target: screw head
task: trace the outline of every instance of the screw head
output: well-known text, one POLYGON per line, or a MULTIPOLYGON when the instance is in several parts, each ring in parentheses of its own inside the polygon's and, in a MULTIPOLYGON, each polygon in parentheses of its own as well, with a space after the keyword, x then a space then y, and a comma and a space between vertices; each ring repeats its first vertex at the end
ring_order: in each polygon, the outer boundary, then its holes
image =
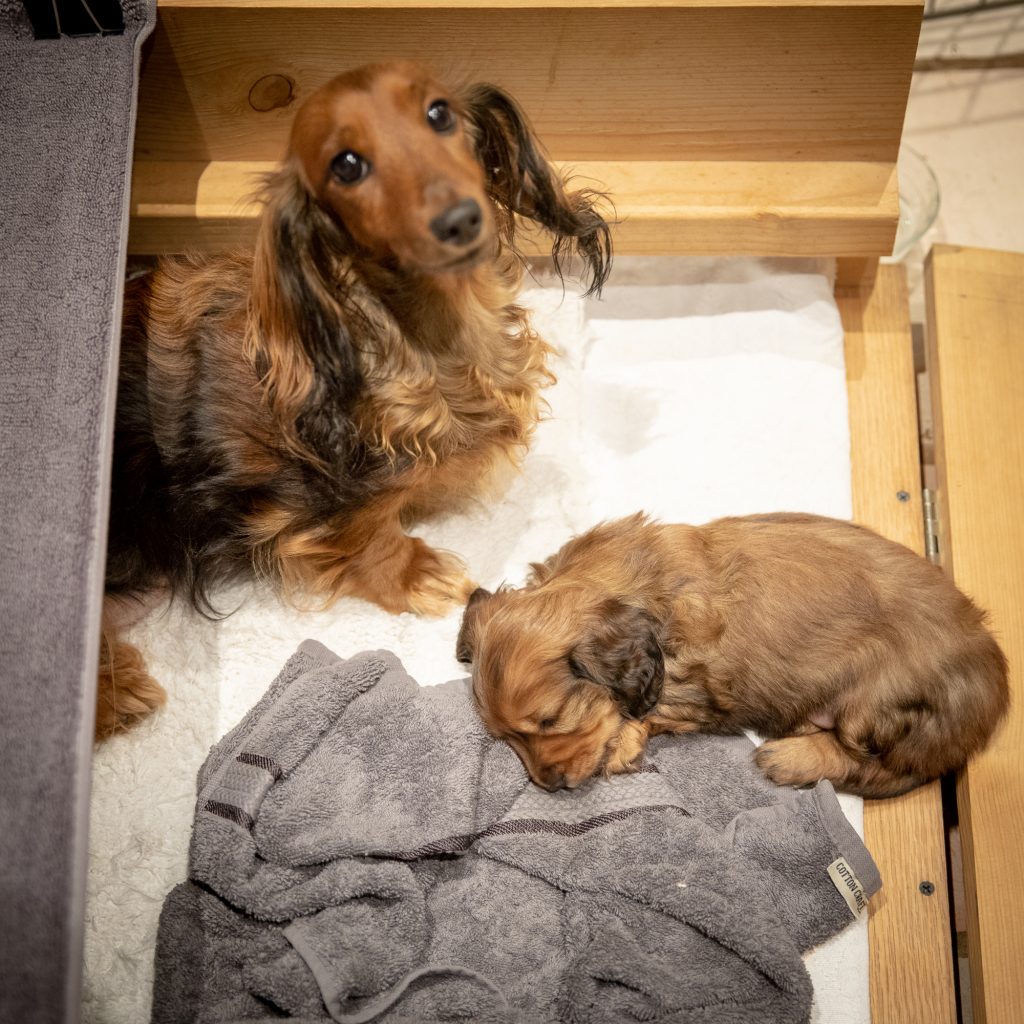
POLYGON ((905 503, 909 501, 911 496, 910 493, 904 490, 897 491, 897 499, 901 502, 905 503))
POLYGON ((935 885, 930 881, 925 880, 919 884, 919 891, 924 895, 929 896, 934 894, 935 890, 935 885))

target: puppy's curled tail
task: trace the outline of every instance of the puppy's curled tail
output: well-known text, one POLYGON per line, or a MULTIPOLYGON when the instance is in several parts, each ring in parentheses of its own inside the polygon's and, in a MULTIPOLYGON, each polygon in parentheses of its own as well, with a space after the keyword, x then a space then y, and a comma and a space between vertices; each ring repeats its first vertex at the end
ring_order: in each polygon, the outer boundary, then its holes
POLYGON ((755 753, 755 760, 768 777, 781 785, 806 785, 827 778, 839 789, 868 798, 885 798, 899 795, 947 773, 958 771, 985 748, 1009 708, 1007 660, 992 635, 982 626, 979 612, 976 628, 966 629, 957 648, 943 660, 937 674, 930 673, 913 686, 900 679, 867 688, 880 696, 874 702, 864 699, 837 719, 835 731, 813 731, 766 742, 755 753))
POLYGON ((934 678, 921 677, 917 684, 879 707, 867 735, 870 752, 882 754, 885 764, 896 771, 929 779, 960 770, 987 745, 1009 709, 1008 667, 1005 656, 994 638, 984 625, 982 613, 972 609, 978 620, 965 626, 963 634, 941 660, 934 678))

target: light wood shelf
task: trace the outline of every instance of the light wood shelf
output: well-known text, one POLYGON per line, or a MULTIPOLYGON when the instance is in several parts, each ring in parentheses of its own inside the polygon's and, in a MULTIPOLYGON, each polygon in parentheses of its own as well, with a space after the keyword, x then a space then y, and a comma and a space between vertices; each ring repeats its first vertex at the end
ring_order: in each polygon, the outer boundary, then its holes
MULTIPOLYGON (((621 161, 572 163, 565 168, 580 183, 607 190, 615 202, 617 251, 653 254, 690 253, 755 253, 765 255, 874 255, 891 249, 898 209, 895 169, 889 164, 860 162, 806 163, 792 161, 746 162, 621 161)), ((131 205, 130 251, 137 253, 174 250, 184 247, 214 248, 247 242, 252 238, 260 207, 255 198, 262 177, 276 166, 273 162, 215 162, 140 162, 135 165, 131 205)))
POLYGON ((493 0, 162 0, 143 66, 136 144, 131 250, 136 253, 229 245, 251 238, 254 209, 245 203, 254 170, 283 158, 296 106, 335 74, 366 62, 403 58, 424 62, 454 88, 482 79, 515 95, 552 158, 602 183, 613 196, 622 221, 616 239, 620 252, 843 256, 871 259, 890 253, 898 219, 895 168, 922 10, 919 0, 493 0))

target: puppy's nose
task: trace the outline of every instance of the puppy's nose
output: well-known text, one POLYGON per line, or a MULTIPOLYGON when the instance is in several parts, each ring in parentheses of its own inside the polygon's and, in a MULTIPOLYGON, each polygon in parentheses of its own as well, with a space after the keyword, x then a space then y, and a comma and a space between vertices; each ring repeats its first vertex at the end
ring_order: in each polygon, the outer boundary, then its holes
POLYGON ((443 243, 458 246, 468 245, 479 236, 483 219, 481 206, 472 198, 460 201, 430 221, 430 229, 437 239, 443 243))
POLYGON ((555 770, 551 770, 546 773, 543 779, 539 784, 546 790, 550 792, 555 792, 566 787, 566 776, 561 771, 555 770))

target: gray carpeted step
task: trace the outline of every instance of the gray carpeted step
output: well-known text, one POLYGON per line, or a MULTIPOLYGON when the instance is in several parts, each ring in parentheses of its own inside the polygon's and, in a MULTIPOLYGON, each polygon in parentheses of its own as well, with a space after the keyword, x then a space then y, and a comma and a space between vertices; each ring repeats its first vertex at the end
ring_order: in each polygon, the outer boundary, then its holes
POLYGON ((0 0, 0 764, 0 1021, 39 1022, 78 1020, 89 786, 117 346, 127 229, 127 205, 141 40, 152 30, 155 0, 124 0, 125 34, 37 41, 17 0, 0 0))

